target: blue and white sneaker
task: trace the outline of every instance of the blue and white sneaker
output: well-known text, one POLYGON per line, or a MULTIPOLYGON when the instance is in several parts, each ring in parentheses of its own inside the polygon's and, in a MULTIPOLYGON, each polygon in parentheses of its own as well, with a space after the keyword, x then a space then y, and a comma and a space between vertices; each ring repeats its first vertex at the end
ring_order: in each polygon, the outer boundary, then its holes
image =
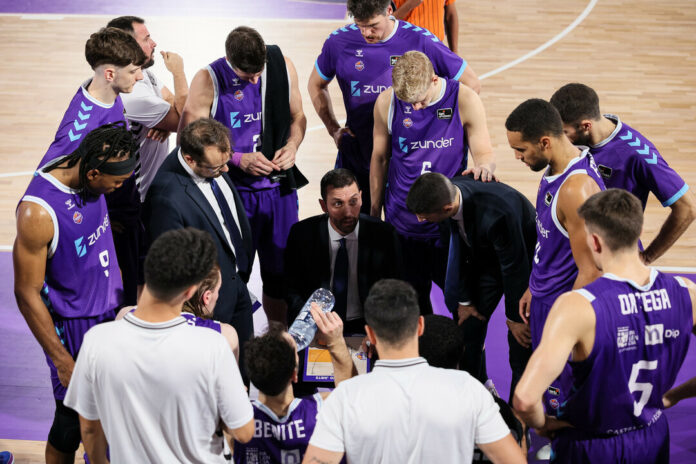
POLYGON ((2 451, 4 452, 0 452, 0 464, 12 464, 16 461, 14 461, 14 457, 12 453, 8 451, 2 451))

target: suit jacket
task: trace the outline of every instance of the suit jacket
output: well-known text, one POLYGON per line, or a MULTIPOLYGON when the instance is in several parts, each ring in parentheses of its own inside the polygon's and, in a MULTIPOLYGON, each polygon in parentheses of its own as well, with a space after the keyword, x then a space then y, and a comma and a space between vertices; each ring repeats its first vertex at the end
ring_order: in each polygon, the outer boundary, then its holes
MULTIPOLYGON (((534 207, 524 195, 508 185, 498 182, 479 182, 468 176, 452 178, 453 184, 458 188, 462 195, 463 221, 468 243, 459 238, 460 254, 450 250, 449 267, 456 266, 459 273, 458 286, 445 285, 445 298, 448 309, 455 313, 459 301, 472 301, 475 306, 478 297, 477 292, 478 277, 485 272, 491 273, 500 279, 506 303, 506 314, 509 319, 521 322, 518 312, 518 304, 519 300, 528 287, 536 239, 536 213, 534 207)), ((443 238, 449 242, 452 229, 457 227, 455 220, 451 219, 442 223, 443 238)))
MULTIPOLYGON (((305 219, 293 225, 290 231, 284 256, 285 270, 285 279, 287 286, 288 322, 292 323, 306 301, 317 288, 331 289, 331 260, 328 227, 328 214, 323 214, 305 219)), ((359 220, 357 276, 360 302, 364 303, 370 289, 374 283, 383 278, 401 278, 401 254, 396 233, 393 226, 375 218, 361 214, 359 220)))
MULTIPOLYGON (((178 158, 178 146, 167 157, 158 171, 148 192, 144 207, 144 219, 150 243, 161 234, 172 229, 191 227, 209 232, 215 242, 218 253, 218 263, 221 269, 222 283, 217 304, 214 311, 214 319, 231 324, 238 330, 240 340, 247 340, 253 335, 252 312, 250 299, 246 285, 247 275, 242 279, 236 270, 236 259, 234 253, 225 236, 222 226, 210 204, 189 174, 185 171, 178 158)), ((226 172, 221 177, 230 187, 235 199, 235 205, 229 205, 236 209, 240 227, 245 246, 243 250, 236 250, 247 254, 250 263, 253 262, 251 231, 247 216, 238 193, 226 172)))

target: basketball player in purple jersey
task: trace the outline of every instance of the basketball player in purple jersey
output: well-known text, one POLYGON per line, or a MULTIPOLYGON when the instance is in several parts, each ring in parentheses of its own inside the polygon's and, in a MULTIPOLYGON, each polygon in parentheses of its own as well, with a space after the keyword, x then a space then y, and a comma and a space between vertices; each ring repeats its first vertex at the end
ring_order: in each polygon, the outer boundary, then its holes
POLYGON ((108 123, 125 120, 124 109, 119 93, 131 93, 136 82, 143 79, 141 66, 147 59, 135 39, 125 32, 114 28, 103 28, 91 35, 85 46, 85 58, 94 71, 93 76, 85 81, 80 87, 70 103, 59 126, 53 141, 39 164, 40 167, 53 159, 72 153, 84 139, 85 135, 95 128, 108 123))
MULTIPOLYGON (((599 273, 587 243, 584 223, 577 213, 577 208, 594 193, 604 189, 604 185, 587 148, 581 149, 574 146, 564 134, 560 115, 550 103, 539 99, 530 99, 521 104, 508 116, 506 123, 508 142, 515 152, 515 156, 536 172, 545 169, 536 198, 537 226, 537 240, 528 290, 520 300, 520 314, 523 320, 530 324, 532 348, 538 347, 547 315, 556 298, 563 293, 590 283, 598 277, 599 273)), ((547 408, 550 413, 562 403, 567 385, 562 378, 549 391, 547 408)))
POLYGON ((643 223, 642 204, 636 197, 622 189, 610 189, 592 196, 579 208, 579 215, 585 222, 587 241, 596 264, 604 272, 601 277, 580 289, 564 294, 557 299, 546 322, 541 342, 532 356, 515 393, 514 405, 530 427, 552 432, 555 460, 564 463, 610 462, 637 463, 669 462, 669 432, 666 418, 663 414, 663 395, 672 385, 685 358, 696 315, 696 285, 688 279, 664 274, 646 266, 639 255, 638 242, 643 223), (540 399, 549 384, 568 364, 572 370, 572 391, 562 406, 558 419, 545 417, 540 399))
MULTIPOLYGON (((278 323, 272 323, 267 333, 248 342, 244 356, 246 368, 251 381, 259 390, 258 400, 252 401, 254 412, 255 430, 253 439, 245 444, 234 442, 234 461, 238 464, 271 463, 301 463, 316 424, 317 414, 329 392, 323 392, 304 397, 296 398, 293 393, 292 384, 298 380, 298 357, 294 340, 278 323)), ((325 340, 333 360, 335 385, 357 374, 343 336, 343 324, 339 316, 333 312, 325 313, 312 307, 311 312, 317 323, 319 332, 325 340)))
POLYGON ((409 51, 402 56, 392 70, 393 87, 383 91, 377 99, 374 109, 374 139, 370 173, 371 215, 380 219, 384 203, 386 221, 394 226, 401 240, 404 262, 408 263, 405 276, 419 294, 419 304, 424 314, 433 312, 430 302, 431 281, 435 281, 443 289, 447 257, 447 245, 439 242, 440 234, 437 224, 418 221, 417 217, 406 207, 406 198, 412 184, 423 172, 438 172, 449 178, 474 171, 475 177, 487 181, 493 179, 495 160, 486 123, 485 111, 477 94, 456 80, 438 77, 434 72, 432 64, 426 55, 417 51, 409 51), (469 142, 476 167, 466 171, 469 142))
MULTIPOLYGON (((202 117, 212 117, 230 128, 230 140, 234 153, 231 160, 229 175, 233 179, 243 201, 251 226, 254 246, 252 257, 258 250, 263 288, 263 306, 268 319, 285 323, 287 306, 284 300, 283 269, 282 258, 290 228, 298 219, 298 201, 295 189, 303 185, 300 180, 301 175, 294 166, 298 148, 304 137, 306 126, 295 67, 291 60, 283 55, 277 46, 265 44, 258 32, 251 28, 242 26, 232 30, 225 42, 226 55, 199 71, 193 79, 180 127, 202 117)), ((244 275, 252 270, 241 270, 244 275)))
MULTIPOLYGON (((392 8, 389 0, 348 0, 347 5, 348 12, 355 18, 355 23, 338 29, 330 34, 324 45, 309 79, 308 90, 315 109, 338 148, 336 166, 350 169, 356 176, 360 185, 369 185, 369 171, 371 166, 373 127, 373 108, 378 95, 392 84, 391 69, 406 51, 416 50, 425 53, 432 62, 436 75, 458 80, 478 92, 480 88, 479 80, 466 61, 452 52, 429 31, 392 17, 392 8), (335 116, 327 86, 335 76, 342 94, 347 117, 346 125, 342 128, 335 116)), ((370 190, 363 187, 363 213, 369 214, 371 206, 370 190)))
POLYGON ((599 98, 593 89, 583 84, 573 83, 564 86, 554 93, 550 101, 558 110, 564 122, 564 131, 574 144, 588 146, 607 187, 624 188, 638 197, 644 208, 651 191, 664 207, 669 207, 671 211, 657 235, 646 249, 640 252, 645 264, 652 263, 665 253, 683 234, 696 217, 696 198, 685 182, 667 163, 652 143, 637 131, 620 120, 618 116, 610 114, 601 115, 599 104, 599 98))
POLYGON ((54 421, 48 436, 45 459, 47 463, 72 463, 80 441, 80 429, 77 414, 62 404, 83 337, 87 330, 98 323, 114 319, 116 309, 123 303, 123 289, 104 194, 114 191, 132 174, 137 158, 137 144, 123 122, 98 127, 84 137, 77 150, 42 167, 35 174, 17 208, 17 236, 13 249, 15 292, 18 307, 45 353, 50 370, 56 406, 54 421))

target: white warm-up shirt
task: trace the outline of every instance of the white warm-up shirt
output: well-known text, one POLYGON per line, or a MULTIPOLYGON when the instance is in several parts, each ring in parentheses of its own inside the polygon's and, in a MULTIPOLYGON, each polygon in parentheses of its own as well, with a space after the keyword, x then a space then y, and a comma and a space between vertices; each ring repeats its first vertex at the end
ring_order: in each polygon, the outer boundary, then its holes
POLYGON ((326 400, 309 444, 330 451, 345 452, 349 463, 392 463, 397 464, 414 463, 464 463, 472 461, 474 444, 484 444, 498 441, 510 433, 491 395, 483 385, 464 371, 437 368, 429 366, 423 357, 399 360, 379 360, 371 373, 354 377, 341 383, 326 400))
POLYGON ((191 326, 180 316, 163 323, 148 323, 129 313, 121 320, 100 324, 87 331, 76 363, 64 403, 87 419, 100 421, 109 444, 112 463, 164 462, 226 463, 223 454, 223 438, 215 434, 221 419, 231 429, 242 427, 254 417, 233 353, 224 337, 210 328, 191 326))

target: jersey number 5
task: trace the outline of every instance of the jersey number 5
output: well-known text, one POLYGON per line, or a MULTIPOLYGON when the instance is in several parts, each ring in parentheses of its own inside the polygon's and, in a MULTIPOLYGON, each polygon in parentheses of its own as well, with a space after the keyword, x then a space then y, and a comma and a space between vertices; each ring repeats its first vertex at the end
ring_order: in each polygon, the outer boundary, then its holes
POLYGON ((640 392, 640 397, 638 401, 634 401, 634 416, 640 416, 644 407, 649 400, 653 389, 653 384, 646 382, 637 382, 637 379, 641 370, 655 370, 658 364, 657 360, 652 361, 642 360, 633 364, 628 384, 629 389, 631 393, 640 392))

